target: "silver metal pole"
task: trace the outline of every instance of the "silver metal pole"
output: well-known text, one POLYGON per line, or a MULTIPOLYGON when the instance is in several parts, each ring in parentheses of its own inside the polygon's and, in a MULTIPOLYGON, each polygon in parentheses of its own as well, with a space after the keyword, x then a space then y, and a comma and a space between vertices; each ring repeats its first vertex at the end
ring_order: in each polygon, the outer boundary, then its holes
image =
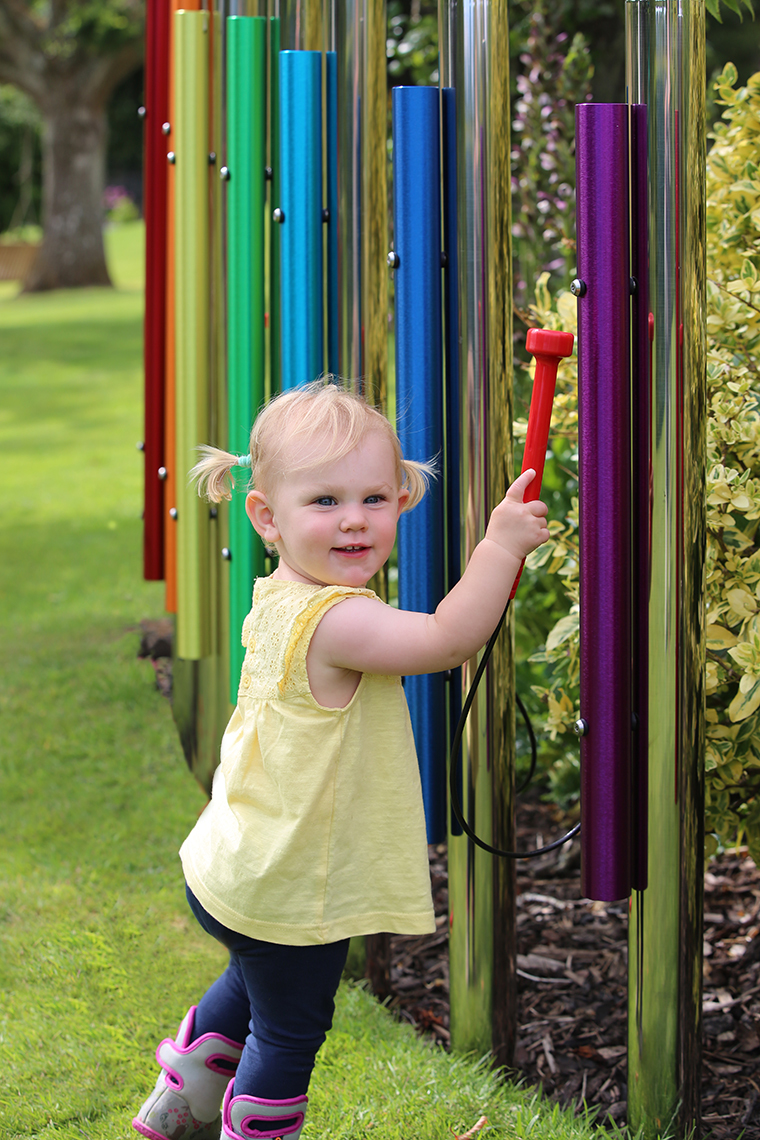
MULTIPOLYGON (((459 345, 459 414, 461 562, 463 566, 483 534, 489 513, 505 492, 512 466, 512 375, 509 42, 506 5, 498 0, 442 0, 439 8, 441 85, 456 92, 458 327, 449 341, 459 345)), ((482 852, 465 836, 449 835, 451 1040, 457 1049, 491 1050, 497 1063, 509 1064, 513 1055, 515 1031, 515 959, 514 864, 482 852)), ((500 847, 513 849, 514 687, 511 625, 502 635, 469 718, 462 749, 464 779, 463 801, 469 821, 484 839, 500 847)), ((479 661, 472 659, 462 670, 462 690, 467 691, 479 661)))
POLYGON ((278 6, 281 25, 280 50, 321 50, 323 46, 322 41, 322 0, 279 0, 278 6))
POLYGON ((704 475, 705 453, 705 108, 705 36, 703 0, 627 0, 627 77, 629 102, 648 104, 649 226, 649 280, 651 343, 651 525, 649 617, 649 706, 648 887, 633 895, 629 939, 629 1123, 646 1136, 659 1135, 672 1121, 679 1137, 700 1129, 699 1071, 701 1024, 703 851, 704 641, 703 588, 705 536, 704 475))
POLYGON ((334 16, 330 22, 335 30, 334 48, 337 54, 338 180, 338 305, 339 371, 344 378, 358 380, 362 373, 361 321, 361 131, 363 80, 362 20, 363 0, 333 0, 332 9, 334 16))

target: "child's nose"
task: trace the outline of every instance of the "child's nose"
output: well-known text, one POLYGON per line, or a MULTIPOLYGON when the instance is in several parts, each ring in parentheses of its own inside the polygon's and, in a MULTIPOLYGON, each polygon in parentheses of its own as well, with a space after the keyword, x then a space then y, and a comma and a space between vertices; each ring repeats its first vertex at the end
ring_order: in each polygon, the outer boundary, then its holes
POLYGON ((365 513, 361 505, 357 504, 347 506, 341 521, 341 528, 344 531, 359 530, 366 530, 367 524, 365 513))

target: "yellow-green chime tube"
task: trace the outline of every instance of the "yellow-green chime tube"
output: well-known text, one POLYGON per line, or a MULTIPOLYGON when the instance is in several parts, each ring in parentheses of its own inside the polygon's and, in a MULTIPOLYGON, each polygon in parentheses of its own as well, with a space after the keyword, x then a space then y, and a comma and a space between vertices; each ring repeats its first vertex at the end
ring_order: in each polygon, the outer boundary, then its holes
POLYGON ((198 496, 195 486, 186 477, 197 459, 197 446, 209 439, 209 323, 210 319, 208 182, 209 176, 209 13, 180 10, 175 15, 176 48, 174 149, 176 176, 175 309, 176 331, 177 565, 177 656, 192 661, 208 655, 210 644, 210 564, 209 505, 198 496))

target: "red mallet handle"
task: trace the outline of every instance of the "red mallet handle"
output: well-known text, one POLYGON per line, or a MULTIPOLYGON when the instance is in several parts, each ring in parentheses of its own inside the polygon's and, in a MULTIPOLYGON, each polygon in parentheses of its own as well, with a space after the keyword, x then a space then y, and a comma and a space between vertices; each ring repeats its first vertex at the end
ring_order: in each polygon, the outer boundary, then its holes
MULTIPOLYGON (((560 359, 572 355, 574 340, 573 333, 554 330, 532 328, 527 332, 526 349, 536 358, 536 365, 527 432, 521 471, 533 468, 537 474, 524 493, 524 502, 535 501, 540 497, 542 479, 547 449, 557 372, 560 359)), ((510 592, 510 599, 515 596, 522 570, 522 566, 510 592)))

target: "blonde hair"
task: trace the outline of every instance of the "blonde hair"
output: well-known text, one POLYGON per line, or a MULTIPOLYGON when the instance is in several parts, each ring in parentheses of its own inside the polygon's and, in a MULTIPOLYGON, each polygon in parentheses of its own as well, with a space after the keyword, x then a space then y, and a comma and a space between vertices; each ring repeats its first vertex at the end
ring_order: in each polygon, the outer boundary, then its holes
POLYGON ((379 431, 387 440, 393 449, 398 486, 410 492, 403 509, 410 510, 420 502, 435 471, 435 464, 431 461, 421 462, 405 459, 396 433, 387 418, 359 395, 328 377, 284 392, 270 400, 258 415, 251 431, 249 456, 240 457, 214 447, 199 447, 202 457, 190 473, 190 478, 197 480, 199 493, 214 502, 231 498, 231 468, 251 464, 251 476, 249 486, 266 492, 276 480, 285 476, 284 455, 286 446, 296 439, 303 444, 301 451, 305 459, 300 468, 294 468, 290 455, 288 470, 305 469, 317 463, 338 460, 352 451, 369 431, 379 431), (321 437, 326 440, 316 459, 308 444, 321 437))

